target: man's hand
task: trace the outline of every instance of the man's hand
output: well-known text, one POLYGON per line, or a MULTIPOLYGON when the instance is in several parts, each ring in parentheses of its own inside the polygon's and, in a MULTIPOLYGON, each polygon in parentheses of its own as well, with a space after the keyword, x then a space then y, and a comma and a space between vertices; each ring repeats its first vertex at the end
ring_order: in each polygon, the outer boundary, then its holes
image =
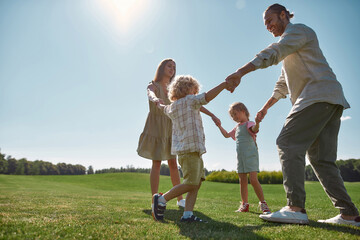
POLYGON ((242 75, 238 71, 228 76, 226 79, 227 84, 226 89, 232 93, 239 84, 240 84, 242 75))
POLYGON ((260 123, 264 118, 267 113, 267 109, 263 108, 259 111, 258 110, 257 116, 256 114, 255 121, 256 123, 260 123))
POLYGON ((250 62, 240 68, 235 72, 230 75, 226 78, 226 81, 228 84, 229 85, 225 88, 231 92, 233 92, 238 85, 240 84, 242 77, 251 72, 255 70, 256 70, 254 65, 250 62))

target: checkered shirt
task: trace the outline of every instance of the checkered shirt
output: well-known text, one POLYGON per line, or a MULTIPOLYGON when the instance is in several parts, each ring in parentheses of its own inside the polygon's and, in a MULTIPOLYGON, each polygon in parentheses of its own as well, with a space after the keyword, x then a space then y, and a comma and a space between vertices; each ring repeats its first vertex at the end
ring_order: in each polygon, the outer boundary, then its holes
POLYGON ((205 143, 205 138, 201 115, 200 114, 200 110, 201 106, 207 104, 207 102, 205 99, 205 93, 197 95, 189 95, 176 101, 169 105, 165 106, 164 110, 165 114, 171 118, 172 122, 172 142, 171 153, 175 155, 183 154, 193 152, 199 152, 200 155, 206 152, 205 143))

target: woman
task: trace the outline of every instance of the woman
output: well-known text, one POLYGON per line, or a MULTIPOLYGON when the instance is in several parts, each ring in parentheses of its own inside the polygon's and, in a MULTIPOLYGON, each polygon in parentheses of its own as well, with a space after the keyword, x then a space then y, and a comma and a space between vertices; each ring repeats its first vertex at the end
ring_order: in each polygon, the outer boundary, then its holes
MULTIPOLYGON (((173 59, 164 59, 159 65, 156 72, 154 80, 150 82, 147 88, 147 93, 149 101, 149 112, 144 129, 140 137, 137 151, 140 156, 152 160, 152 166, 150 174, 150 182, 152 194, 153 195, 158 192, 161 161, 163 160, 167 160, 170 171, 170 175, 173 186, 180 184, 180 178, 176 160, 176 156, 171 154, 171 146, 172 124, 171 120, 156 106, 156 101, 166 105, 170 104, 170 101, 167 96, 167 87, 174 78, 176 71, 176 65, 173 59)), ((185 208, 185 201, 181 194, 178 198, 177 205, 185 208)))
MULTIPOLYGON (((144 129, 140 137, 137 151, 139 156, 152 160, 152 166, 150 174, 150 182, 152 194, 158 193, 160 170, 162 160, 167 160, 170 171, 170 175, 173 186, 180 184, 180 178, 176 160, 176 156, 171 154, 172 121, 156 106, 157 101, 167 106, 171 103, 168 97, 167 87, 174 78, 176 71, 176 62, 172 59, 164 59, 159 65, 156 72, 154 80, 150 82, 147 88, 147 93, 149 101, 149 112, 144 129)), ((220 120, 213 114, 205 108, 201 107, 200 111, 211 117, 215 124, 221 124, 220 120)), ((185 207, 185 201, 182 195, 177 197, 177 205, 181 207, 185 207)))

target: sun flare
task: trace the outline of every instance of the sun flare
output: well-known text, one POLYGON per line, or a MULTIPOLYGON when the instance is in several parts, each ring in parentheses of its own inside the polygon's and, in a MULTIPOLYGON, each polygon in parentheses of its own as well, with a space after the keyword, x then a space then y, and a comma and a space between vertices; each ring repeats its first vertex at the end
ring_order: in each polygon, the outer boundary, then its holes
POLYGON ((101 10, 103 17, 109 24, 113 28, 120 34, 125 34, 129 32, 135 25, 135 24, 139 22, 147 9, 149 1, 143 0, 97 0, 97 7, 101 10))

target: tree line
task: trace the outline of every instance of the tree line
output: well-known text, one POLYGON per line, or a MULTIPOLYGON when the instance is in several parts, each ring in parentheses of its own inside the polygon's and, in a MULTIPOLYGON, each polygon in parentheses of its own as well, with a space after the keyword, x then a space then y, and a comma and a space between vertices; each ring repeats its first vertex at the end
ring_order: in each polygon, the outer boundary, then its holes
MULTIPOLYGON (((351 182, 359 182, 360 180, 360 159, 350 159, 348 160, 338 160, 335 162, 338 167, 340 171, 340 173, 344 181, 351 182)), ((311 166, 307 164, 305 171, 305 177, 307 181, 318 181, 318 179, 311 166)))
POLYGON ((26 158, 16 159, 10 156, 5 155, 0 152, 0 174, 26 175, 81 175, 86 174, 86 168, 80 164, 75 165, 63 163, 59 163, 55 165, 49 162, 44 161, 40 160, 32 161, 28 161, 26 158))
MULTIPOLYGON (((98 170, 95 171, 95 174, 110 173, 129 172, 146 173, 150 173, 151 169, 152 168, 136 168, 132 165, 128 165, 124 168, 125 167, 117 168, 110 168, 98 170)), ((166 164, 161 164, 160 171, 160 175, 169 176, 170 176, 170 170, 168 165, 166 164)), ((209 175, 211 172, 212 171, 208 171, 205 167, 204 172, 205 170, 205 176, 209 175)), ((183 174, 180 167, 178 167, 180 177, 183 177, 183 174)))
MULTIPOLYGON (((25 158, 17 159, 6 155, 0 152, 0 174, 31 175, 76 175, 91 174, 112 173, 127 172, 150 173, 151 169, 149 168, 136 168, 130 164, 125 167, 117 168, 108 168, 94 171, 92 166, 90 165, 87 170, 84 166, 77 164, 75 165, 63 163, 53 164, 42 160, 30 161, 25 158)), ((360 181, 360 159, 351 159, 347 160, 337 160, 335 164, 339 167, 340 173, 344 181, 352 182, 356 182, 360 181)), ((208 171, 205 167, 205 177, 214 172, 214 175, 209 178, 210 181, 216 179, 223 179, 220 181, 229 182, 237 182, 237 174, 229 173, 227 175, 225 170, 215 171, 208 171)), ((318 181, 318 180, 311 166, 307 165, 305 169, 305 179, 308 181, 318 181)), ((279 177, 273 171, 268 173, 264 174, 264 182, 274 182, 267 179, 276 179, 276 183, 278 183, 279 177)), ((170 176, 170 171, 167 164, 161 164, 160 175, 170 176)), ((180 166, 179 169, 180 176, 183 177, 183 176, 180 166)), ((260 178, 261 173, 259 173, 260 178)))

